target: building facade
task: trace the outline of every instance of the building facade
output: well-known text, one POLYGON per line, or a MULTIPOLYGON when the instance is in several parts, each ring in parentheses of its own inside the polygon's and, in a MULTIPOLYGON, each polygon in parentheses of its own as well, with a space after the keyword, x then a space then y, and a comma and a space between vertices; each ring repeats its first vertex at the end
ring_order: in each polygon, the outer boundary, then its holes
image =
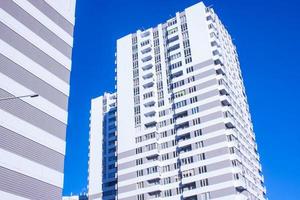
POLYGON ((63 196, 62 199, 63 200, 88 200, 88 198, 86 194, 82 194, 80 195, 63 196))
POLYGON ((231 200, 235 199, 264 200, 266 191, 254 133, 236 49, 229 34, 214 11, 201 2, 175 14, 176 16, 157 26, 125 36, 117 41, 117 52, 116 56, 117 72, 117 131, 118 135, 117 146, 117 163, 118 173, 117 192, 118 200, 170 199, 199 200, 231 200))
POLYGON ((69 83, 71 66, 71 58, 73 42, 73 30, 75 18, 75 0, 0 0, 0 100, 0 146, 0 198, 8 200, 38 200, 42 199, 61 200, 64 172, 65 141, 68 110, 69 83), (20 98, 5 100, 5 98, 16 97, 31 94, 39 94, 36 98, 20 98))
POLYGON ((90 123, 89 146, 88 190, 89 200, 115 200, 116 198, 117 177, 116 176, 117 171, 116 166, 117 155, 116 154, 116 142, 117 138, 116 131, 116 93, 112 94, 106 93, 104 95, 91 100, 90 123))

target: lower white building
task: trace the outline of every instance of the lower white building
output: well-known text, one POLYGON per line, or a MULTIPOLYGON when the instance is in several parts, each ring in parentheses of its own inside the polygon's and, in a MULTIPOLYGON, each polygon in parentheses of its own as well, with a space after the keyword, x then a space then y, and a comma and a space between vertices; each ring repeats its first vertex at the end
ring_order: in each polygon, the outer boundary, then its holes
POLYGON ((94 99, 92 99, 91 104, 90 119, 89 150, 88 182, 88 192, 89 200, 115 200, 116 198, 117 181, 116 176, 117 171, 116 164, 117 157, 116 152, 116 142, 117 138, 116 125, 116 94, 105 93, 104 95, 94 99))
POLYGON ((88 199, 87 195, 83 194, 82 195, 78 195, 64 196, 63 195, 62 200, 88 200, 88 199))

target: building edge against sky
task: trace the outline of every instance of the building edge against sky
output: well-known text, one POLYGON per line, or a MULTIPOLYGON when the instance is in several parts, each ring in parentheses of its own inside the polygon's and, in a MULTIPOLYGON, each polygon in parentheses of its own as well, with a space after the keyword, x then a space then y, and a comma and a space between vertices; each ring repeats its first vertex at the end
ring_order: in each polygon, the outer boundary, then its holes
MULTIPOLYGON (((117 124, 117 135, 117 140, 106 141, 103 148, 100 143, 106 140, 108 124, 103 118, 107 111, 107 107, 103 106, 104 98, 100 97, 92 100, 91 113, 89 167, 89 199, 102 199, 104 192, 108 195, 106 199, 140 200, 156 198, 171 199, 199 200, 266 199, 266 192, 248 105, 240 69, 237 53, 230 36, 213 10, 200 3, 175 14, 176 16, 155 27, 128 35, 118 40, 116 57, 117 71, 116 79, 117 83, 117 119, 110 121, 117 124), (110 177, 109 185, 103 186, 103 175, 108 173, 107 169, 112 170, 111 175, 116 175, 117 179, 110 177), (110 147, 112 154, 107 154, 110 147)), ((110 94, 105 93, 106 99, 110 99, 110 94)), ((111 104, 115 108, 115 98, 111 104)))
POLYGON ((38 97, 6 100, 0 101, 0 193, 1 199, 9 200, 20 199, 61 199, 64 174, 64 161, 66 142, 65 143, 68 112, 68 105, 70 73, 71 69, 73 40, 73 29, 75 21, 75 0, 0 0, 0 7, 0 82, 0 98, 4 98, 25 95, 38 94, 38 97))

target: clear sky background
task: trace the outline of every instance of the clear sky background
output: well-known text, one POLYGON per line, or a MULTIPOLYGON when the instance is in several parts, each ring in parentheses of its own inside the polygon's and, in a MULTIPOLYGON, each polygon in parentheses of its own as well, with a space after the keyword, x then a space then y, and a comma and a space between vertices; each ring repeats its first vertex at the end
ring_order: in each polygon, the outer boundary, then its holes
MULTIPOLYGON (((267 195, 270 200, 300 200, 300 105, 300 94, 299 90, 300 74, 299 64, 300 54, 300 1, 296 0, 204 0, 205 5, 212 5, 234 40, 238 52, 255 131, 267 189, 267 195)), ((73 63, 71 77, 71 88, 69 106, 69 123, 67 133, 67 148, 65 166, 64 194, 68 195, 72 192, 76 194, 86 190, 87 178, 89 119, 90 99, 99 96, 105 91, 114 91, 114 58, 116 39, 142 28, 148 28, 165 21, 179 11, 198 2, 197 0, 77 0, 76 21, 74 38, 73 63)))

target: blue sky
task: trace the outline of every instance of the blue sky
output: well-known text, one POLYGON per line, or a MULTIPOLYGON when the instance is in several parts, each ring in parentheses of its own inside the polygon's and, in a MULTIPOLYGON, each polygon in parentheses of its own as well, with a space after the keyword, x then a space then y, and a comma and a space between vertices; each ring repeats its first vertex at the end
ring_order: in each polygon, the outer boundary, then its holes
MULTIPOLYGON (((267 195, 270 200, 300 200, 300 194, 300 133, 299 129, 300 95, 299 91, 300 71, 298 61, 300 53, 299 49, 300 43, 300 3, 296 0, 283 1, 259 0, 227 1, 207 0, 203 2, 213 7, 229 31, 237 47, 247 94, 255 130, 267 188, 267 195)), ((77 193, 85 190, 87 183, 87 167, 89 120, 90 99, 99 96, 105 91, 114 91, 114 57, 116 40, 121 37, 138 29, 150 27, 164 21, 185 8, 198 2, 197 0, 153 0, 149 1, 133 0, 128 1, 122 0, 77 0, 76 21, 74 38, 73 63, 71 77, 71 88, 69 106, 69 123, 67 133, 67 148, 65 164, 65 173, 64 194, 77 193)))

